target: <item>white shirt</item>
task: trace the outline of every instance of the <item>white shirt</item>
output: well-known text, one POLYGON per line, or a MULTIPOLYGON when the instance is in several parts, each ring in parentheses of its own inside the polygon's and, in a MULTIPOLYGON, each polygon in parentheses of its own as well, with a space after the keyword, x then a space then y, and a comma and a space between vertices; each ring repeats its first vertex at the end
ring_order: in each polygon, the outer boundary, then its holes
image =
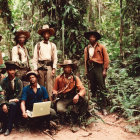
POLYGON ((25 53, 25 49, 23 48, 19 45, 15 46, 12 48, 12 61, 18 62, 19 63, 23 63, 27 62, 27 57, 25 53), (18 48, 19 46, 19 51, 21 55, 21 61, 19 58, 18 52, 18 48))
POLYGON ((56 45, 53 43, 49 41, 48 40, 48 44, 44 43, 44 41, 41 41, 40 44, 39 55, 38 57, 38 52, 37 45, 38 47, 37 43, 34 50, 33 63, 34 70, 37 70, 37 66, 38 60, 42 61, 44 60, 53 61, 53 68, 56 68, 57 62, 57 52, 56 45), (53 57, 54 60, 52 60, 52 55, 53 57), (53 52, 53 54, 51 53, 53 52), (53 51, 52 50, 53 48, 53 51))
POLYGON ((92 58, 94 54, 95 48, 97 44, 97 42, 93 47, 90 43, 89 48, 89 57, 92 58))

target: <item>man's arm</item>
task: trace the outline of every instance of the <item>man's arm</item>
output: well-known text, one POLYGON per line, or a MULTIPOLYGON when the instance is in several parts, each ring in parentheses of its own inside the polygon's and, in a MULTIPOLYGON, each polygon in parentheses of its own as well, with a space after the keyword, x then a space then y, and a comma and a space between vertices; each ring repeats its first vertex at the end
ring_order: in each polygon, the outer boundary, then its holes
POLYGON ((79 93, 76 95, 75 96, 73 99, 73 102, 76 104, 79 100, 80 95, 82 98, 86 93, 86 91, 80 79, 76 76, 76 86, 78 89, 79 93))
POLYGON ((25 101, 23 99, 21 102, 21 107, 22 115, 24 118, 28 118, 28 116, 26 112, 26 110, 25 101))
POLYGON ((20 62, 18 54, 18 49, 17 48, 18 46, 14 47, 12 49, 12 61, 16 62, 20 62))
POLYGON ((37 43, 34 50, 33 61, 33 69, 36 70, 37 70, 37 65, 38 61, 39 57, 38 59, 37 47, 37 43))
POLYGON ((104 61, 103 59, 104 63, 103 76, 106 77, 107 75, 107 70, 109 66, 109 56, 106 48, 103 46, 103 57, 104 61))

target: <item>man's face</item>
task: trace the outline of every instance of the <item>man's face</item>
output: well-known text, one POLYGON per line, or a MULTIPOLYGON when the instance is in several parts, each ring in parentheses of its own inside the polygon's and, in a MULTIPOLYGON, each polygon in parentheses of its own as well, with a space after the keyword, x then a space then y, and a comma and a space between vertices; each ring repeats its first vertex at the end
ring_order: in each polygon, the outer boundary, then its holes
POLYGON ((48 41, 50 37, 50 33, 49 32, 45 32, 43 35, 45 41, 48 41))
POLYGON ((10 78, 14 78, 15 76, 16 70, 12 68, 9 68, 7 71, 8 75, 10 78))
POLYGON ((92 44, 96 42, 96 37, 93 35, 92 34, 89 38, 90 43, 92 44))
POLYGON ((64 73, 67 74, 71 74, 72 70, 72 67, 69 65, 68 65, 64 66, 63 70, 64 68, 64 73))
POLYGON ((37 83, 37 79, 35 75, 30 75, 29 78, 30 84, 33 84, 37 83))
POLYGON ((19 44, 24 44, 26 40, 26 36, 22 34, 18 37, 18 40, 19 44))

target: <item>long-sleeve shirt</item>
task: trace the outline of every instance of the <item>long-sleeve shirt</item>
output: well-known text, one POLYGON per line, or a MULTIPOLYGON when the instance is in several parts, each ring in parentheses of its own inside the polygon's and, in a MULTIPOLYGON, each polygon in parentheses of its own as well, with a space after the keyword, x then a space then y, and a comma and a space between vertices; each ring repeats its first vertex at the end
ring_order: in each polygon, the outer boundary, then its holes
POLYGON ((27 63, 27 56, 25 52, 25 49, 23 48, 19 45, 15 46, 12 48, 12 61, 20 63, 27 63), (18 53, 18 48, 19 50, 20 55, 21 53, 21 59, 20 61, 20 57, 18 53))
POLYGON ((84 51, 85 65, 85 70, 87 74, 87 60, 91 61, 92 63, 92 61, 97 63, 102 64, 104 65, 104 69, 108 69, 109 63, 109 56, 105 47, 106 46, 104 46, 101 44, 97 43, 97 45, 95 47, 93 56, 88 58, 88 56, 89 52, 86 51, 90 49, 88 48, 92 45, 87 45, 89 46, 85 47, 84 51))
POLYGON ((0 65, 4 63, 3 62, 2 53, 0 51, 0 65))
POLYGON ((44 41, 39 42, 40 44, 39 51, 38 48, 38 42, 36 45, 34 50, 33 63, 34 70, 37 70, 37 65, 38 61, 43 61, 47 60, 48 61, 52 61, 53 63, 53 68, 57 69, 56 68, 57 62, 57 49, 55 44, 49 41, 48 40, 48 44, 44 43, 44 41))
POLYGON ((55 82, 53 90, 54 93, 59 94, 59 92, 61 92, 65 94, 65 93, 70 91, 74 88, 75 84, 75 82, 76 79, 76 86, 79 92, 78 94, 80 94, 80 96, 84 96, 86 93, 86 91, 80 79, 78 78, 80 77, 75 76, 75 80, 74 81, 74 78, 72 74, 69 78, 66 78, 63 73, 62 75, 57 76, 55 82))

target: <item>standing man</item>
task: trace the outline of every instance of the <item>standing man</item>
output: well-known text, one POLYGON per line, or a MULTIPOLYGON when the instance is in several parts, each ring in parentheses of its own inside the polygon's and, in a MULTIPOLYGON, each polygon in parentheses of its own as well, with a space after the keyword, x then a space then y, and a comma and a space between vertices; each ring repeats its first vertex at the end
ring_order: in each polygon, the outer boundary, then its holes
POLYGON ((46 87, 47 91, 48 91, 50 100, 51 100, 52 90, 53 86, 53 82, 56 70, 57 62, 57 52, 56 45, 53 43, 49 41, 50 36, 54 35, 55 33, 54 29, 49 27, 48 25, 44 25, 43 28, 38 31, 38 34, 42 36, 43 38, 44 39, 40 42, 36 44, 34 51, 33 64, 35 72, 36 71, 38 71, 39 75, 39 84, 46 87))
POLYGON ((20 110, 20 106, 19 103, 22 91, 23 86, 21 80, 16 77, 15 78, 16 69, 19 67, 14 63, 16 62, 11 61, 7 61, 6 63, 5 61, 6 69, 8 76, 2 80, 1 85, 1 86, 5 93, 1 96, 0 109, 0 115, 2 123, 2 130, 1 128, 0 133, 4 133, 5 136, 9 135, 11 133, 14 121, 16 120, 17 112, 18 114, 20 110))
POLYGON ((101 40, 101 36, 98 32, 92 31, 88 32, 85 32, 84 37, 89 40, 89 45, 85 48, 84 52, 85 64, 85 72, 88 77, 88 78, 90 81, 92 96, 93 97, 97 97, 97 104, 100 108, 102 112, 103 110, 106 105, 106 101, 105 96, 103 92, 103 91, 105 88, 105 80, 104 82, 106 75, 107 77, 107 70, 109 66, 109 57, 106 48, 102 45, 97 42, 100 38, 101 40))
POLYGON ((20 68, 17 73, 17 77, 19 77, 23 82, 24 86, 28 85, 27 84, 25 77, 28 69, 29 69, 30 65, 29 67, 29 55, 27 49, 25 45, 30 36, 30 33, 26 31, 20 30, 22 31, 17 31, 15 35, 15 37, 16 47, 15 45, 12 49, 12 61, 17 62, 19 63, 20 67, 20 68))

